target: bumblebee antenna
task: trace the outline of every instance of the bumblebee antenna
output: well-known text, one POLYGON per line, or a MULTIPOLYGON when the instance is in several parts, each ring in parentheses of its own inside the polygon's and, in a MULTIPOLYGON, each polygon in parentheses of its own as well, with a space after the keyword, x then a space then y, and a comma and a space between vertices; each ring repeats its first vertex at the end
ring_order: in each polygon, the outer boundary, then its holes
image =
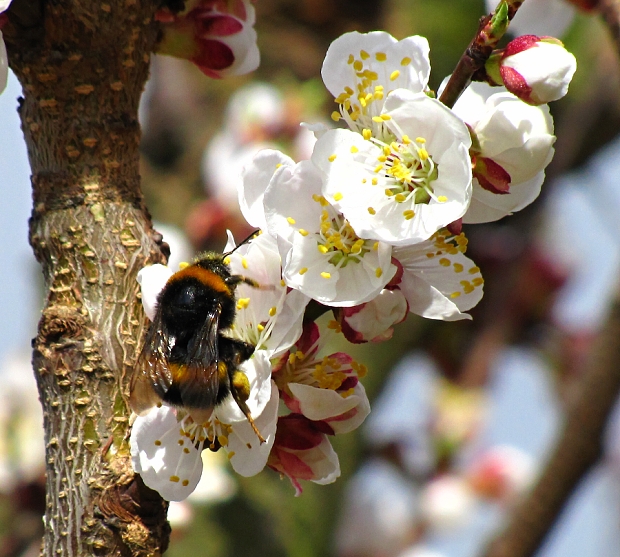
POLYGON ((226 257, 230 255, 236 251, 236 250, 242 246, 247 243, 259 234, 262 230, 258 229, 254 231, 242 241, 238 244, 231 250, 223 254, 223 257, 226 257))

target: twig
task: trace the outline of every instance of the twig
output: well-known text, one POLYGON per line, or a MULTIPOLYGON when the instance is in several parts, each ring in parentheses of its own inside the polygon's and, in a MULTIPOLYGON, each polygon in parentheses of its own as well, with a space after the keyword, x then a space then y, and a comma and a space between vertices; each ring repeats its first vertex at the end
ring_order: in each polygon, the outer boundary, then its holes
POLYGON ((461 94, 470 83, 474 74, 483 68, 485 63, 508 28, 509 23, 517 12, 524 0, 505 0, 499 4, 494 13, 481 18, 477 33, 461 57, 449 81, 439 99, 442 103, 451 108, 456 102, 461 94))
POLYGON ((607 321, 594 347, 584 373, 576 386, 575 397, 569 405, 565 426, 555 449, 534 488, 516 507, 508 525, 486 548, 482 557, 526 557, 534 554, 554 524, 563 507, 577 485, 600 458, 603 450, 602 437, 607 420, 620 391, 620 295, 614 301, 607 321))

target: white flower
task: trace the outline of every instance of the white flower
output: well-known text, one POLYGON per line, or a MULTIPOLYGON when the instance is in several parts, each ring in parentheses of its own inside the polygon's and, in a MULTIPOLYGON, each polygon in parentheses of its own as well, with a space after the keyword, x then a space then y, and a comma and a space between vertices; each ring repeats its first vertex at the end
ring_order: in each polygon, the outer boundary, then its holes
POLYGON ((526 35, 513 40, 505 48, 499 64, 499 71, 503 83, 509 91, 525 102, 532 105, 538 105, 557 100, 566 95, 571 80, 576 70, 576 58, 566 50, 559 40, 549 37, 540 37, 533 35, 526 35))
POLYGON ((253 414, 255 422, 266 442, 261 444, 245 418, 239 420, 234 408, 226 402, 215 408, 212 419, 206 426, 196 423, 185 411, 165 405, 154 408, 145 416, 137 418, 133 425, 130 440, 133 470, 140 475, 147 486, 159 492, 164 499, 171 501, 180 501, 188 497, 196 487, 202 474, 202 450, 211 446, 216 447, 224 441, 233 468, 243 476, 255 475, 264 468, 275 438, 278 404, 277 388, 270 380, 271 367, 267 361, 259 355, 263 363, 262 370, 268 376, 261 378, 262 383, 268 386, 269 391, 267 400, 261 400, 263 407, 260 413, 252 408, 254 404, 249 399, 248 404, 253 414))
POLYGON ((408 313, 408 303, 402 292, 398 289, 384 289, 371 301, 361 305, 348 308, 341 308, 337 314, 343 333, 349 342, 360 343, 371 341, 376 342, 388 340, 392 337, 394 325, 403 321, 408 313))
POLYGON ((423 93, 412 93, 401 88, 389 94, 382 114, 376 117, 378 128, 374 133, 367 129, 360 134, 346 130, 331 130, 322 135, 316 144, 311 161, 325 173, 323 196, 346 217, 359 237, 379 240, 394 245, 407 245, 426 240, 439 229, 462 217, 468 207, 471 196, 471 161, 469 155, 470 135, 466 125, 441 103, 423 93))
MULTIPOLYGON (((8 60, 6 48, 3 38, 2 31, 0 30, 0 93, 2 93, 6 87, 8 78, 8 60)), ((0 0, 0 29, 1 29, 3 21, 3 17, 1 14, 7 10, 12 0, 0 0)))
POLYGON ((427 318, 451 321, 472 318, 465 312, 475 306, 482 297, 483 279, 478 268, 464 253, 467 241, 463 234, 452 238, 447 233, 436 233, 431 240, 412 246, 395 249, 393 255, 403 268, 402 277, 397 285, 407 300, 411 312, 427 318))
POLYGON ((321 422, 321 431, 331 434, 347 433, 357 428, 365 419, 370 411, 370 405, 364 388, 358 377, 365 375, 366 368, 352 359, 348 354, 338 352, 324 356, 320 354, 330 335, 320 335, 318 326, 314 323, 304 329, 304 333, 297 343, 296 347, 273 373, 273 377, 280 391, 282 399, 291 412, 301 414, 317 424, 321 422))
MULTIPOLYGON (((302 333, 302 321, 309 298, 299 291, 287 289, 281 280, 281 262, 275 239, 267 234, 261 234, 250 242, 239 247, 229 257, 232 274, 246 275, 257 281, 261 287, 260 291, 245 284, 240 284, 237 288, 237 311, 235 321, 230 336, 237 338, 256 346, 257 351, 266 352, 271 359, 277 357, 295 343, 302 333)), ((230 237, 225 251, 233 249, 234 243, 230 237)))
POLYGON ((331 116, 335 121, 343 117, 351 129, 360 132, 366 128, 373 130, 378 126, 372 118, 381 114, 385 97, 392 90, 399 88, 407 89, 415 93, 423 92, 426 88, 430 72, 429 45, 424 37, 414 36, 398 41, 388 33, 377 31, 366 34, 354 32, 344 34, 331 44, 326 54, 321 73, 326 87, 334 96, 340 110, 331 116))
MULTIPOLYGON (((242 273, 259 282, 261 288, 252 288, 244 284, 237 287, 237 310, 235 322, 227 334, 256 346, 253 356, 239 366, 248 379, 250 390, 246 403, 257 428, 265 440, 262 444, 239 406, 231 394, 215 407, 211 415, 204 423, 198 423, 184 410, 162 406, 137 419, 132 429, 131 446, 134 467, 147 485, 169 500, 182 500, 190 494, 200 478, 202 450, 208 446, 215 448, 224 447, 235 470, 245 476, 255 475, 265 466, 275 435, 278 406, 278 389, 271 380, 271 358, 288 349, 301 333, 301 322, 308 299, 299 292, 287 290, 280 280, 280 261, 273 238, 262 234, 230 255, 230 268, 233 273, 242 273), (191 441, 181 443, 186 438, 191 441)), ((164 266, 150 266, 140 272, 143 304, 151 314, 156 308, 158 294, 171 274, 164 266)), ((230 237, 228 247, 233 248, 235 243, 230 237)))
POLYGON ((544 178, 544 170, 553 157, 554 149, 553 121, 547 106, 529 106, 510 93, 500 92, 484 83, 473 83, 465 91, 454 107, 453 111, 472 127, 478 140, 477 151, 478 163, 474 171, 473 194, 470 206, 462 221, 466 223, 475 223, 495 221, 527 206, 539 195, 544 178), (490 159, 509 175, 504 189, 499 193, 483 180, 490 177, 482 173, 479 162, 490 159))
POLYGON ((264 206, 269 233, 277 239, 283 267, 282 276, 288 286, 298 290, 322 303, 334 306, 350 306, 368 301, 378 294, 397 271, 391 263, 391 247, 384 243, 360 238, 345 218, 329 204, 321 194, 322 174, 310 161, 303 161, 293 166, 285 165, 279 168, 272 178, 264 195, 264 206))

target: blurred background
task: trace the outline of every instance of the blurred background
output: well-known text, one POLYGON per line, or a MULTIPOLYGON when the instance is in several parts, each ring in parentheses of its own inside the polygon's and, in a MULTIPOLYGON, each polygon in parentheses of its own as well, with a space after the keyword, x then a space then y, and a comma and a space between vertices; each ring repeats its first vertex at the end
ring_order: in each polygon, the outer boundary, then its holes
MULTIPOLYGON (((174 528, 168 556, 415 557, 475 557, 503 522, 514 503, 535 479, 560 432, 567 404, 618 285, 620 258, 620 138, 620 62, 605 24, 597 17, 577 12, 562 0, 552 0, 561 7, 565 22, 536 20, 537 28, 518 27, 519 33, 558 34, 577 58, 578 69, 567 97, 551 106, 558 140, 541 198, 528 208, 497 223, 464 227, 470 241, 468 254, 480 267, 485 278, 485 298, 472 312, 473 321, 450 323, 429 321, 412 315, 395 329, 392 340, 379 344, 353 345, 337 340, 333 349, 347 351, 370 368, 364 382, 374 410, 356 433, 334 437, 343 477, 328 487, 305 482, 303 494, 296 498, 290 484, 268 469, 255 478, 235 477, 222 454, 205 454, 205 471, 198 489, 187 502, 171 504, 169 516, 174 528)), ((210 80, 189 62, 155 55, 141 110, 143 188, 149 210, 172 250, 173 266, 203 249, 223 249, 228 227, 240 238, 249 231, 238 211, 236 189, 243 164, 261 148, 276 147, 298 160, 310 156, 313 139, 298 123, 327 121, 334 105, 319 76, 328 44, 345 31, 385 29, 399 39, 419 33, 430 41, 433 90, 451 72, 487 9, 483 0, 258 0, 256 7, 261 66, 251 75, 223 80, 210 80)), ((30 365, 29 341, 34 335, 42 294, 39 271, 27 242, 27 221, 30 210, 29 169, 15 107, 21 89, 12 74, 7 91, 0 98, 0 252, 4 270, 0 274, 0 452, 0 557, 38 555, 44 506, 42 421, 30 365)), ((605 456, 578 487, 538 556, 620 557, 620 411, 614 411, 607 429, 605 456)))

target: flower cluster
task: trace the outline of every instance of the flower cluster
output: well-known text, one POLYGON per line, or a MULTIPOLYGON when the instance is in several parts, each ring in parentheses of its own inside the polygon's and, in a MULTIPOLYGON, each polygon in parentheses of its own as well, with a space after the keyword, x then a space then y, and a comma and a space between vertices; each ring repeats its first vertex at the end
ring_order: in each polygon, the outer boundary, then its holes
MULTIPOLYGON (((232 395, 216 406, 206 421, 199 422, 182 408, 162 406, 135 421, 131 438, 134 467, 148 485, 170 500, 185 498, 200 478, 200 454, 205 447, 225 449, 236 472, 252 476, 266 465, 288 477, 299 494, 302 479, 327 484, 339 476, 339 465, 329 437, 356 429, 370 412, 369 403, 360 380, 366 369, 344 352, 329 353, 325 340, 341 331, 350 342, 383 341, 409 312, 432 319, 460 320, 481 300, 483 281, 479 268, 465 255, 467 243, 461 224, 493 221, 529 205, 540 192, 545 168, 553 156, 553 123, 546 104, 527 103, 505 90, 495 94, 487 84, 471 84, 452 110, 440 102, 428 86, 430 67, 428 42, 420 36, 398 41, 385 32, 351 33, 339 37, 328 49, 321 75, 337 106, 331 118, 342 126, 306 125, 317 137, 310 159, 296 162, 278 150, 263 150, 245 167, 239 191, 240 208, 247 222, 264 232, 229 255, 231 273, 247 276, 261 286, 257 289, 241 282, 237 290, 237 313, 233 326, 223 333, 255 347, 253 356, 239 366, 250 384, 247 405, 263 443, 232 395), (316 323, 302 323, 308 301, 331 308, 335 317, 323 332, 316 323)), ((172 272, 158 265, 141 271, 142 298, 148 315, 153 318, 159 294, 172 272)), ((563 80, 564 93, 572 72, 554 73, 550 80, 563 80)))

